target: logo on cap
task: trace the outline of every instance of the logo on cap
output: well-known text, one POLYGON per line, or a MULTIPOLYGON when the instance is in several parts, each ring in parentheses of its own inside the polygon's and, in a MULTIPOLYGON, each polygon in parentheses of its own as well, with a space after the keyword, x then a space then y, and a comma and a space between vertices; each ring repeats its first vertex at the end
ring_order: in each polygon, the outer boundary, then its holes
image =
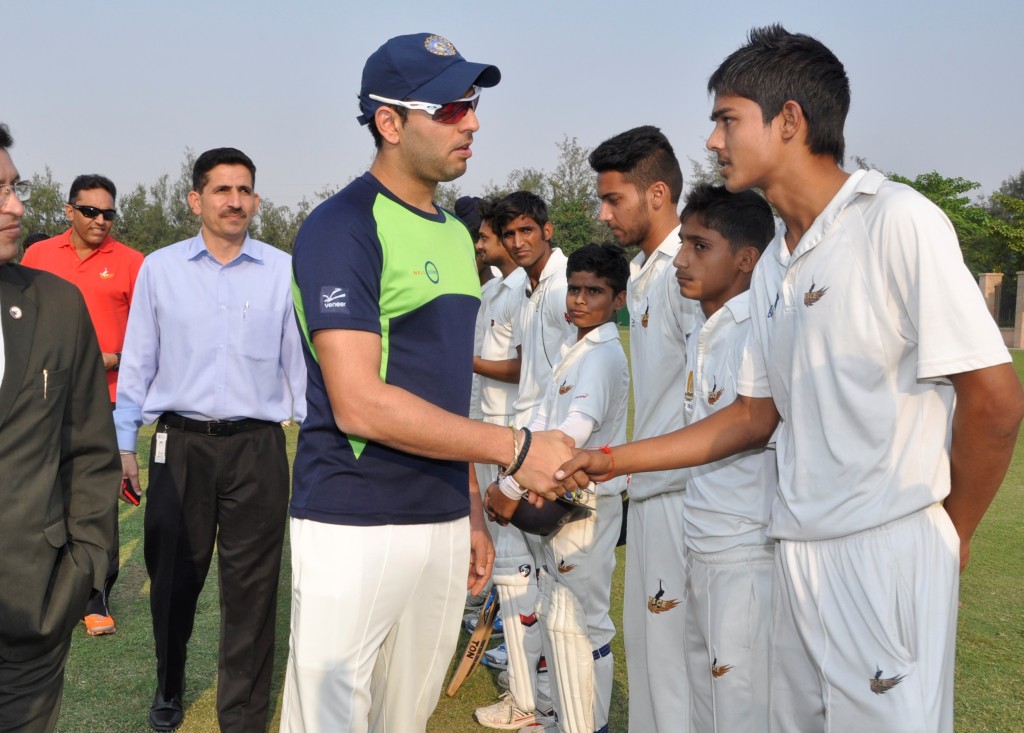
POLYGON ((438 35, 430 35, 424 41, 424 46, 430 53, 440 56, 453 56, 457 54, 457 51, 452 43, 447 39, 438 35))

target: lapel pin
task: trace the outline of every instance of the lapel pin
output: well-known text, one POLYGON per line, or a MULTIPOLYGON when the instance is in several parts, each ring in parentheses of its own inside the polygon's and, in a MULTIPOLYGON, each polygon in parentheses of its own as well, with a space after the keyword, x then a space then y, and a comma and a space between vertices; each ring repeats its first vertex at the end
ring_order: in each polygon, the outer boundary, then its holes
POLYGON ((9 308, 9 313, 12 318, 16 320, 21 319, 23 314, 21 309, 17 306, 13 306, 9 308))

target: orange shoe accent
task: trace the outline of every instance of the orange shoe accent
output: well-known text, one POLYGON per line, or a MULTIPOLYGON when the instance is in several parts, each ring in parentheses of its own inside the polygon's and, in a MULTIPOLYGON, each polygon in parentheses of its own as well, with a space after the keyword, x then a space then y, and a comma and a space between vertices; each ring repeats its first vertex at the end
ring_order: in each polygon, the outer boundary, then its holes
POLYGON ((112 617, 98 614, 89 614, 83 618, 87 633, 91 636, 96 636, 116 633, 116 625, 112 617))

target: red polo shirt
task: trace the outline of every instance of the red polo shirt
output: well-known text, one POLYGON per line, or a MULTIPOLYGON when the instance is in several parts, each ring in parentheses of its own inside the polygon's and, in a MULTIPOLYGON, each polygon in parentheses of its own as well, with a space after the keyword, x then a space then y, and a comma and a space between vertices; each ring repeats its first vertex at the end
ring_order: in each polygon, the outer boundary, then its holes
MULTIPOLYGON (((70 229, 62 234, 29 247, 22 259, 22 265, 50 272, 76 285, 82 293, 96 331, 101 352, 118 353, 122 352, 130 305, 138 273, 144 258, 143 254, 109 237, 82 261, 71 244, 70 229)), ((111 401, 116 399, 117 371, 107 370, 107 377, 111 401)))

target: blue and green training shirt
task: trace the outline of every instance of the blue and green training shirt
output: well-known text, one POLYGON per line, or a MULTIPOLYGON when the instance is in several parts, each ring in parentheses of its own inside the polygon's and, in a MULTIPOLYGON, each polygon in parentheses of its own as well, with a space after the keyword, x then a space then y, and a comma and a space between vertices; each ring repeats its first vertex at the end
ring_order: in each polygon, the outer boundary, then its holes
POLYGON ((467 415, 469 406, 475 319, 479 306, 480 290, 471 238, 463 223, 442 208, 433 215, 407 206, 367 172, 314 210, 299 231, 293 252, 294 292, 297 320, 305 337, 303 345, 308 374, 306 419, 301 426, 293 471, 292 516, 329 523, 365 526, 446 522, 469 515, 467 464, 424 458, 341 432, 335 422, 311 337, 319 329, 361 330, 380 334, 382 343, 381 378, 388 384, 400 387, 452 413, 467 415))

